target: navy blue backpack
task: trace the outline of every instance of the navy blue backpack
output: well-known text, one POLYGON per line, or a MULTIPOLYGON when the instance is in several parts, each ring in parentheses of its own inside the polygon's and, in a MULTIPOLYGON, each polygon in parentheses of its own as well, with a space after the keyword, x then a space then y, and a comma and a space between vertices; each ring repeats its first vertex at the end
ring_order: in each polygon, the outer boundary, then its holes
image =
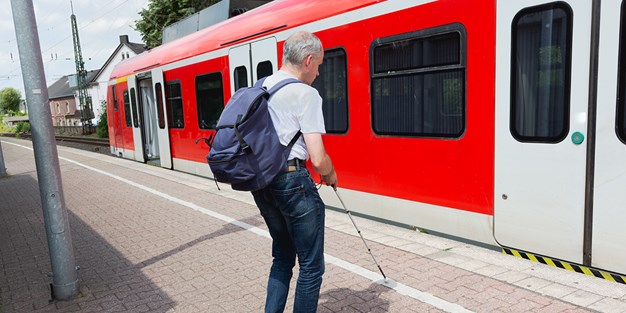
POLYGON ((273 124, 268 108, 268 98, 287 84, 301 82, 296 79, 288 79, 281 81, 268 91, 262 87, 264 79, 260 79, 253 87, 241 88, 233 95, 226 105, 218 121, 215 134, 210 145, 210 151, 207 156, 207 160, 217 182, 230 184, 233 189, 243 191, 254 191, 262 189, 271 183, 273 179, 286 169, 288 156, 293 146, 301 134, 300 130, 286 147, 281 144, 273 124))

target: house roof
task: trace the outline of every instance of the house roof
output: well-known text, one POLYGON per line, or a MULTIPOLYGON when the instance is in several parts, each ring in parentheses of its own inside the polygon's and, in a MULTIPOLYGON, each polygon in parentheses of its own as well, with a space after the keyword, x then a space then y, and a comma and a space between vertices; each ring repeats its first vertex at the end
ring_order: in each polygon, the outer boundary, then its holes
POLYGON ((95 75, 94 80, 97 80, 102 73, 110 64, 121 49, 121 48, 125 46, 132 50, 136 54, 140 54, 148 50, 145 45, 141 43, 137 43, 129 42, 128 35, 120 35, 120 42, 116 48, 107 60, 103 65, 97 74, 95 75))
MULTIPOLYGON (((48 87, 48 96, 49 100, 51 100, 70 97, 74 97, 74 91, 78 88, 69 86, 69 78, 68 80, 69 75, 65 75, 48 87)), ((87 83, 91 83, 95 79, 96 75, 100 70, 99 68, 98 70, 94 70, 88 71, 86 79, 87 83)))

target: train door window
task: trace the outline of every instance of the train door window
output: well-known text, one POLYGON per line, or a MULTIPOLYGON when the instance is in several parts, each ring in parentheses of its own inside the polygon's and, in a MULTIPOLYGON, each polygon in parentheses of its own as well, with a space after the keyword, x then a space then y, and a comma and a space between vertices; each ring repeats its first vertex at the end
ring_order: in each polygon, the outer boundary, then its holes
POLYGON ((346 133, 348 129, 347 83, 347 69, 346 52, 342 49, 325 50, 323 63, 319 67, 319 71, 320 75, 314 80, 312 87, 316 88, 323 100, 322 106, 326 132, 329 133, 346 133))
POLYGON ((168 123, 170 128, 184 128, 184 122, 183 105, 181 87, 181 83, 178 81, 174 81, 170 82, 167 82, 165 91, 167 100, 166 105, 167 103, 168 123))
POLYGON ((461 137, 465 130, 465 86, 466 80, 465 29, 460 23, 444 26, 401 35, 378 39, 372 44, 371 57, 372 126, 375 133, 386 135, 455 138, 461 137))
POLYGON ((619 139, 624 143, 626 143, 626 62, 626 8, 624 3, 622 3, 621 10, 620 40, 619 57, 620 61, 618 67, 619 76, 618 81, 618 98, 616 120, 616 132, 619 139))
POLYGON ((235 68, 234 73, 235 91, 241 88, 248 87, 248 81, 247 79, 248 75, 247 70, 245 66, 240 66, 235 68))
POLYGON ((136 99, 136 95, 135 88, 131 88, 130 91, 130 100, 133 117, 132 115, 133 126, 136 128, 139 127, 139 122, 137 106, 136 99))
POLYGON ((269 61, 266 61, 259 63, 256 70, 257 76, 257 80, 259 80, 265 77, 269 76, 273 74, 273 67, 271 62, 269 61))
POLYGON ((132 127, 131 111, 130 106, 130 102, 129 97, 128 90, 124 90, 123 93, 123 101, 125 114, 125 118, 126 126, 128 127, 132 127))
POLYGON ((156 98, 157 114, 158 122, 158 126, 161 130, 165 128, 165 124, 163 108, 162 86, 160 82, 159 82, 155 84, 156 98))
POLYGON ((572 16, 571 8, 565 3, 559 2, 521 10, 515 17, 512 24, 511 85, 511 101, 510 130, 514 138, 521 142, 532 142, 557 143, 563 140, 569 131, 569 110, 572 16))
POLYGON ((196 77, 195 81, 196 87, 197 106, 198 114, 199 129, 215 129, 218 120, 224 108, 224 98, 223 93, 222 74, 217 72, 196 77))
POLYGON ((116 87, 114 86, 112 86, 112 94, 113 104, 113 108, 116 112, 118 109, 117 96, 116 91, 116 87))

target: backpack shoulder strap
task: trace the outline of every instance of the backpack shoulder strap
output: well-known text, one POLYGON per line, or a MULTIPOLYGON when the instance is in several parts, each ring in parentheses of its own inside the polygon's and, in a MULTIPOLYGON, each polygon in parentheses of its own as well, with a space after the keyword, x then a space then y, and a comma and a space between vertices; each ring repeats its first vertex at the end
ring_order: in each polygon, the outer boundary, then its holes
POLYGON ((285 86, 292 83, 298 83, 302 82, 294 78, 288 78, 279 82, 268 91, 269 95, 271 96, 275 93, 280 89, 285 86))
POLYGON ((301 135, 301 130, 298 130, 298 131, 294 137, 291 140, 288 144, 287 148, 288 148, 290 152, 291 149, 294 145, 298 139, 301 135))
POLYGON ((267 77, 268 76, 264 77, 258 80, 254 85, 254 87, 256 87, 263 88, 263 84, 265 80, 267 77))

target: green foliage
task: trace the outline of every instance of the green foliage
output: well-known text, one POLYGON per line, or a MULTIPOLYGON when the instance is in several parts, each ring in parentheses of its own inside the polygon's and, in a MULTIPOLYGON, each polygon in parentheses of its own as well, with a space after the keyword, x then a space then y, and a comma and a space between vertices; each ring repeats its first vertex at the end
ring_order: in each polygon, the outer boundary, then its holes
POLYGON ((30 132, 30 124, 29 122, 21 121, 22 122, 18 122, 15 128, 16 133, 25 133, 30 132))
POLYGON ((19 90, 15 89, 11 87, 7 87, 0 91, 0 113, 13 113, 19 111, 19 105, 22 99, 22 96, 19 90))
POLYGON ((153 48, 162 44, 162 29, 215 3, 221 0, 151 0, 147 8, 139 12, 141 19, 135 21, 135 29, 141 33, 144 42, 149 48, 153 48))
POLYGON ((101 114, 96 127, 96 134, 98 138, 108 138, 109 135, 108 130, 108 125, 107 112, 106 101, 102 101, 101 106, 102 107, 101 114))

